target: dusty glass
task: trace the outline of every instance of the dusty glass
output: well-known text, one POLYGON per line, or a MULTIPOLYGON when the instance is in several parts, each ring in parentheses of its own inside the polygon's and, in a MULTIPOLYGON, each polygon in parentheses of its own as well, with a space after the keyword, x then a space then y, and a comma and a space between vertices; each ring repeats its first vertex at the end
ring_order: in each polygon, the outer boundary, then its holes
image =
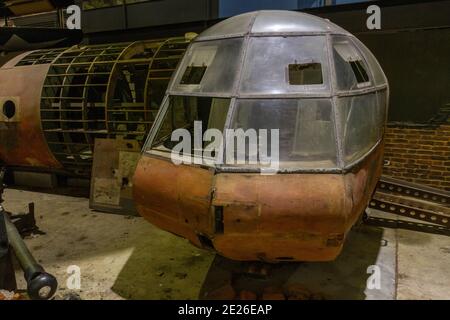
MULTIPOLYGON (((326 92, 330 90, 329 81, 329 67, 327 61, 326 37, 322 36, 304 36, 300 37, 256 37, 250 39, 249 45, 244 66, 241 85, 240 92, 244 94, 270 94, 326 92), (321 81, 313 81, 312 84, 299 85, 291 84, 289 80, 289 71, 290 65, 320 65, 321 77, 321 81)), ((311 70, 310 72, 314 78, 318 79, 311 70)))
POLYGON ((234 129, 242 129, 246 131, 250 129, 259 130, 266 129, 268 133, 268 151, 272 150, 272 143, 278 143, 280 167, 301 169, 306 168, 336 168, 336 143, 331 102, 326 99, 243 99, 238 101, 235 113, 230 126, 234 129), (274 129, 279 131, 279 141, 273 140, 269 132, 274 129))

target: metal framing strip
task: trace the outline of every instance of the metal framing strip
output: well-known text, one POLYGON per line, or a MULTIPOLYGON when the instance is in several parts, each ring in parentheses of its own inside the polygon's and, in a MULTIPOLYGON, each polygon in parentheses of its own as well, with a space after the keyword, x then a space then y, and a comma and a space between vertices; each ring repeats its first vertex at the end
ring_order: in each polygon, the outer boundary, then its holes
POLYGON ((446 229, 450 230, 450 193, 440 190, 384 176, 380 179, 376 193, 369 203, 369 207, 382 211, 434 224, 439 225, 438 229, 446 229))
POLYGON ((390 177, 382 176, 377 186, 379 190, 387 192, 393 192, 401 194, 407 196, 425 200, 423 201, 428 201, 433 202, 440 205, 450 207, 450 192, 448 192, 430 187, 396 179, 390 177))
POLYGON ((433 210, 420 208, 414 205, 414 201, 400 200, 399 202, 399 198, 391 195, 376 193, 374 197, 370 201, 369 207, 394 214, 427 222, 444 226, 445 227, 450 228, 450 215, 446 215, 439 212, 433 210))

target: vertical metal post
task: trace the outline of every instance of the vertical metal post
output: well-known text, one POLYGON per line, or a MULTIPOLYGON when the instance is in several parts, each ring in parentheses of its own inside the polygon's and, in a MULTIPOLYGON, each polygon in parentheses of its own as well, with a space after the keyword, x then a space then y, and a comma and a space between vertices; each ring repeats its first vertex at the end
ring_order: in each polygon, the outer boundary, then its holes
POLYGON ((58 27, 62 29, 65 29, 66 27, 64 15, 64 10, 63 8, 59 8, 57 9, 58 21, 58 27))
POLYGON ((24 272, 25 279, 27 283, 27 290, 30 298, 42 300, 51 298, 56 291, 58 283, 55 277, 50 274, 46 273, 42 266, 40 266, 31 254, 15 226, 10 220, 9 213, 5 211, 2 205, 3 199, 2 197, 4 189, 3 179, 5 174, 5 169, 1 167, 0 172, 0 289, 4 289, 10 291, 16 291, 16 283, 15 274, 11 258, 11 253, 13 250, 20 265, 24 272))
POLYGON ((0 288, 5 290, 12 291, 16 290, 16 281, 15 274, 12 262, 12 259, 7 230, 6 224, 7 214, 2 205, 3 199, 2 197, 4 188, 3 181, 5 171, 2 168, 0 171, 0 288))
POLYGON ((5 213, 0 211, 0 289, 11 291, 15 291, 17 288, 15 274, 12 262, 12 257, 7 235, 6 230, 5 213))

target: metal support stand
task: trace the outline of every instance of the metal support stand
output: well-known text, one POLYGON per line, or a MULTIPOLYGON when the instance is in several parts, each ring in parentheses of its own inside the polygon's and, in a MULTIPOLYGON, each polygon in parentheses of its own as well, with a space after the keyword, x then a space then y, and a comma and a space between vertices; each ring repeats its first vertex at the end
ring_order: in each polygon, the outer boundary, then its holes
MULTIPOLYGON (((20 234, 16 226, 11 220, 11 214, 5 211, 2 205, 3 201, 2 195, 5 187, 3 181, 5 170, 1 168, 0 173, 0 289, 4 289, 10 291, 14 291, 17 289, 16 284, 15 274, 12 263, 11 253, 14 253, 24 273, 25 279, 27 283, 27 290, 31 299, 44 300, 50 299, 54 294, 57 288, 57 281, 55 277, 45 272, 42 266, 39 265, 30 252, 22 239, 20 234)), ((36 229, 34 218, 34 204, 29 207, 30 211, 22 222, 22 226, 24 230, 36 229), (30 227, 30 222, 33 225, 30 227)))
POLYGON ((9 243, 7 231, 6 226, 6 214, 7 214, 4 210, 2 205, 3 201, 2 197, 4 188, 3 181, 4 172, 3 169, 0 173, 0 289, 4 289, 10 291, 16 290, 16 282, 9 243))
MULTIPOLYGON (((7 234, 6 229, 6 219, 4 210, 0 204, 0 289, 11 291, 15 291, 17 288, 16 280, 13 266, 11 252, 10 248, 7 234)), ((1 203, 1 192, 0 194, 0 201, 1 203)))

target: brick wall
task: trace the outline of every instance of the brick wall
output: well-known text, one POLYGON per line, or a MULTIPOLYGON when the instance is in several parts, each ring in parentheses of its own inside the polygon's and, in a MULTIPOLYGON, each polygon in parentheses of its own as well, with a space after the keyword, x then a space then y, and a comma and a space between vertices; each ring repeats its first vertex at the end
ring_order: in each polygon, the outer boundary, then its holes
POLYGON ((439 126, 429 127, 422 126, 418 127, 395 125, 388 125, 386 133, 385 160, 389 161, 389 165, 385 166, 383 174, 396 178, 418 183, 445 190, 450 191, 450 124, 444 124, 439 126))

